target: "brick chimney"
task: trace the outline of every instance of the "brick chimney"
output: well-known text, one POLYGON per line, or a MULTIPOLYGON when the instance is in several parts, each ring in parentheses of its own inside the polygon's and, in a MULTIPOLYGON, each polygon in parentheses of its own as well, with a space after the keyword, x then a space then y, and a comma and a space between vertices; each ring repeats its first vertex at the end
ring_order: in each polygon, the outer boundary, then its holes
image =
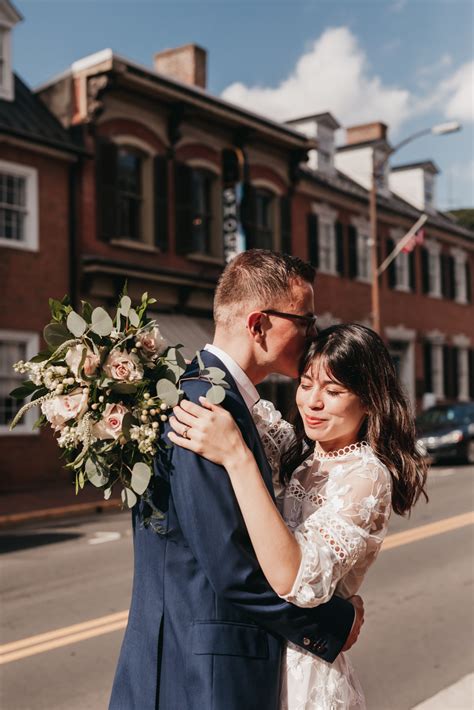
POLYGON ((183 83, 205 89, 207 81, 207 51, 195 44, 189 44, 181 47, 165 50, 154 55, 154 65, 155 71, 183 83))
POLYGON ((362 124, 346 128, 346 145, 351 145, 365 142, 378 141, 385 141, 388 129, 387 125, 381 122, 372 122, 374 123, 362 124))

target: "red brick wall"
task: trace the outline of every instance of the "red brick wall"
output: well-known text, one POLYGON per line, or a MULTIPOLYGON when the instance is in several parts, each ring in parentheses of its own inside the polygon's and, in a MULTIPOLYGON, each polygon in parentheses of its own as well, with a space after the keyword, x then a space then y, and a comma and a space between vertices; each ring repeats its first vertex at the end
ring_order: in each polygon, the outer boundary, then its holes
MULTIPOLYGON (((69 290, 69 163, 51 157, 2 145, 2 159, 36 168, 38 172, 39 252, 32 252, 0 247, 0 274, 1 294, 0 329, 41 332, 50 317, 48 297, 62 298, 69 290)), ((58 450, 49 429, 39 434, 25 435, 0 435, 0 491, 37 486, 57 480, 61 471, 58 450)))

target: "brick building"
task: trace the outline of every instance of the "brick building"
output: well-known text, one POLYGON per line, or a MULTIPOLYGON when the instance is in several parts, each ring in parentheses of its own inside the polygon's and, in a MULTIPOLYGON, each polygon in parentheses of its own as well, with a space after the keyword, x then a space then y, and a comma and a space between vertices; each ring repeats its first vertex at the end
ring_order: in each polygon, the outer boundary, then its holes
MULTIPOLYGON (((73 163, 72 195, 66 196, 66 178, 54 194, 69 216, 68 226, 57 213, 53 228, 44 231, 44 247, 50 235, 61 236, 65 262, 71 263, 70 277, 58 266, 40 284, 32 286, 43 322, 46 318, 47 297, 63 290, 97 304, 113 305, 126 278, 132 298, 147 290, 157 298, 157 316, 166 338, 186 345, 190 354, 212 337, 212 301, 215 284, 229 250, 252 246, 286 250, 312 261, 317 266, 316 305, 322 327, 336 322, 355 321, 370 324, 370 284, 368 194, 372 154, 389 149, 385 125, 378 123, 347 129, 347 145, 335 148, 336 119, 328 112, 280 124, 211 96, 206 90, 206 52, 193 44, 156 54, 152 70, 105 50, 74 63, 66 72, 41 86, 35 94, 60 122, 63 140, 80 142, 83 152, 73 163), (240 206, 240 226, 234 218, 236 206, 240 206)), ((434 207, 436 165, 430 162, 399 167, 387 173, 378 190, 378 229, 381 261, 424 211, 428 216, 425 245, 410 254, 401 254, 381 279, 382 331, 413 403, 422 404, 423 395, 430 392, 438 400, 473 399, 474 310, 471 300, 471 276, 474 264, 474 235, 434 207)), ((292 384, 275 377, 262 390, 285 406, 291 399, 292 384)), ((8 283, 8 292, 29 304, 33 300, 28 288, 19 295, 14 274, 8 283)), ((41 206, 46 226, 55 214, 50 205, 41 206)), ((61 251, 51 245, 48 258, 60 259, 61 251)))

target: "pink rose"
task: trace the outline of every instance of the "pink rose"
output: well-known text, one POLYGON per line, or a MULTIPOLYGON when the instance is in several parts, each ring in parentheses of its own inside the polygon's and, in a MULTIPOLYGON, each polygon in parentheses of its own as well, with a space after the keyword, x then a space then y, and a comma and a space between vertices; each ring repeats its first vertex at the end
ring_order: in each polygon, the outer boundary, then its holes
POLYGON ((42 403, 41 410, 56 432, 60 430, 68 420, 81 418, 87 409, 88 405, 88 388, 77 389, 66 395, 59 395, 42 403))
POLYGON ((159 328, 156 326, 151 329, 138 335, 137 339, 137 343, 139 343, 144 354, 150 358, 154 358, 159 356, 167 349, 168 345, 166 341, 161 334, 159 328))
MULTIPOLYGON (((79 367, 83 354, 84 346, 77 344, 69 349, 65 358, 67 364, 72 373, 78 378, 79 373, 79 367)), ((100 362, 99 358, 94 352, 89 349, 87 349, 85 360, 83 364, 83 373, 90 378, 96 371, 100 362)))
POLYGON ((130 382, 141 380, 144 374, 142 366, 137 356, 133 353, 122 352, 118 350, 112 350, 107 359, 104 365, 104 371, 107 376, 115 380, 130 382))
POLYGON ((119 403, 110 403, 106 405, 100 421, 95 424, 93 428, 93 435, 99 439, 118 439, 122 432, 122 422, 125 415, 129 410, 123 405, 119 403))

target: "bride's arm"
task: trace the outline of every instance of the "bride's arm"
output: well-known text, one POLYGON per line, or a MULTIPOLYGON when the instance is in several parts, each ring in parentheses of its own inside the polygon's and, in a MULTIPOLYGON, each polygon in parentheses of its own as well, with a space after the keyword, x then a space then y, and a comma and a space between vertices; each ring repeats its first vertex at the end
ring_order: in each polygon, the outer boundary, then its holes
POLYGON ((286 526, 269 493, 253 455, 246 445, 237 426, 228 411, 210 404, 202 397, 203 408, 189 401, 183 400, 180 407, 175 408, 175 416, 169 420, 174 432, 169 433, 170 440, 223 466, 226 470, 230 479, 259 563, 271 587, 281 596, 287 595, 292 589, 297 576, 301 561, 301 550, 296 540, 286 526))

